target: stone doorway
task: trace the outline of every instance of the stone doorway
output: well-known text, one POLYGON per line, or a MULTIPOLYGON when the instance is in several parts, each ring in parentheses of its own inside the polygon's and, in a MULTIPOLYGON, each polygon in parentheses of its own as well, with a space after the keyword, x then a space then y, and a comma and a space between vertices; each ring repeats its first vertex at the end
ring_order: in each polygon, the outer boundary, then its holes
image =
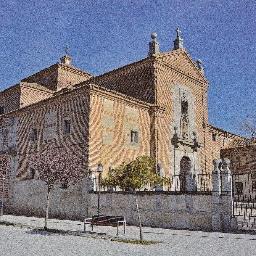
POLYGON ((188 178, 191 173, 191 161, 189 157, 185 156, 183 156, 180 162, 180 191, 184 192, 187 191, 188 184, 188 178))

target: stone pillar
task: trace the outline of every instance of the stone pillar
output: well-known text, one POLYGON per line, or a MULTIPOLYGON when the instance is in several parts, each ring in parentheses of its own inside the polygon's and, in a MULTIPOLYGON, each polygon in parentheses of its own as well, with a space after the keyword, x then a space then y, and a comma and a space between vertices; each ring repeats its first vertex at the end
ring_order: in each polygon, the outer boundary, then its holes
POLYGON ((222 215, 223 227, 224 231, 230 230, 235 228, 235 220, 233 217, 233 210, 232 185, 232 177, 230 168, 230 160, 226 158, 225 157, 222 161, 221 179, 222 183, 221 189, 222 207, 222 215))
POLYGON ((222 162, 223 164, 222 163, 221 179, 222 183, 221 190, 222 194, 224 194, 232 196, 232 177, 230 169, 229 170, 230 164, 230 160, 226 158, 224 158, 222 162))
POLYGON ((214 231, 218 231, 222 230, 221 217, 221 180, 220 171, 219 167, 222 162, 222 160, 221 159, 217 159, 213 161, 214 169, 212 172, 212 188, 213 186, 212 193, 212 228, 214 231))

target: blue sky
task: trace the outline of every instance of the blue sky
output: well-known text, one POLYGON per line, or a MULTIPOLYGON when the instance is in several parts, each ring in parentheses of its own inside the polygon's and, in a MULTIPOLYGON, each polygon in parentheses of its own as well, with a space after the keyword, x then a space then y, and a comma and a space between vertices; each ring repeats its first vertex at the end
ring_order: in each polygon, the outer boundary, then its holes
POLYGON ((96 75, 146 57, 151 32, 157 32, 161 50, 166 51, 172 48, 176 27, 179 26, 183 33, 185 47, 194 59, 200 58, 203 62, 205 67, 205 72, 210 84, 209 91, 209 118, 211 123, 221 128, 234 132, 240 132, 239 128, 242 122, 249 116, 254 115, 255 108, 256 60, 256 1, 219 1, 199 0, 193 1, 179 0, 115 0, 102 1, 72 0, 38 0, 34 1, 26 0, 0 0, 0 58, 0 85, 2 89, 19 82, 23 78, 58 61, 64 53, 64 47, 68 45, 75 65, 96 75))

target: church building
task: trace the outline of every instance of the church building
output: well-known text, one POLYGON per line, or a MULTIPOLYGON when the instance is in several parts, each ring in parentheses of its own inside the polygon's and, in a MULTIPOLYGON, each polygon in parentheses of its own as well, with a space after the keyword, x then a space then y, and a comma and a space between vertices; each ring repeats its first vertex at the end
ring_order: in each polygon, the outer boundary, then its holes
POLYGON ((239 136, 215 127, 208 122, 208 90, 209 84, 205 75, 201 60, 193 60, 185 48, 181 32, 177 29, 175 39, 168 52, 161 52, 156 33, 152 33, 147 56, 143 59, 97 76, 72 66, 72 58, 67 54, 61 58, 59 63, 55 64, 25 78, 16 84, 0 92, 0 171, 4 174, 5 182, 0 182, 0 192, 3 188, 1 184, 5 184, 5 199, 12 198, 12 189, 19 180, 30 179, 34 178, 29 159, 46 145, 52 143, 58 147, 60 154, 73 154, 80 159, 88 170, 95 172, 99 163, 103 165, 103 177, 112 168, 116 167, 124 162, 129 162, 139 156, 146 155, 154 158, 160 175, 172 178, 177 175, 196 174, 208 174, 212 172, 212 160, 220 157, 220 149, 229 147, 234 140, 241 140, 239 136))

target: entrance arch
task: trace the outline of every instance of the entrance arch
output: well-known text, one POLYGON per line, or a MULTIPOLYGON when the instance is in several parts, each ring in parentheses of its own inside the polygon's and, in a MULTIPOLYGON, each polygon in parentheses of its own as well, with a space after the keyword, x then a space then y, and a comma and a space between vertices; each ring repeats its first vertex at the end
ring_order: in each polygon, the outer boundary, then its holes
POLYGON ((187 185, 188 178, 191 172, 191 161, 189 157, 185 156, 183 156, 180 162, 180 191, 184 191, 183 192, 187 191, 187 185))

